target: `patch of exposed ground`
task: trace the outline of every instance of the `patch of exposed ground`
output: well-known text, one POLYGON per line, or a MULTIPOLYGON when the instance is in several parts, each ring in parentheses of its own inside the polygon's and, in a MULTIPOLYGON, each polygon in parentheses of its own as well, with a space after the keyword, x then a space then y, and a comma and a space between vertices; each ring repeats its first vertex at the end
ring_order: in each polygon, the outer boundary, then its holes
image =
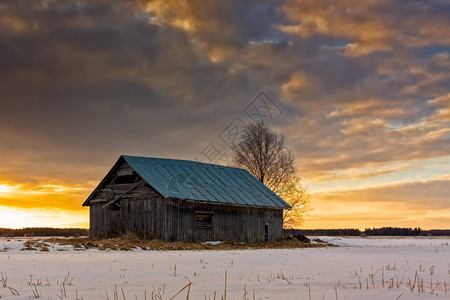
POLYGON ((76 250, 96 249, 103 250, 117 250, 128 251, 140 249, 145 250, 158 250, 162 251, 169 250, 234 250, 257 249, 283 249, 306 248, 312 248, 336 246, 328 243, 304 243, 295 239, 254 243, 222 242, 218 244, 182 242, 169 242, 156 239, 150 240, 143 240, 131 235, 128 235, 123 237, 107 239, 92 239, 87 237, 69 238, 50 238, 39 241, 28 241, 26 247, 22 250, 41 250, 42 246, 47 247, 51 244, 66 245, 71 245, 76 250))

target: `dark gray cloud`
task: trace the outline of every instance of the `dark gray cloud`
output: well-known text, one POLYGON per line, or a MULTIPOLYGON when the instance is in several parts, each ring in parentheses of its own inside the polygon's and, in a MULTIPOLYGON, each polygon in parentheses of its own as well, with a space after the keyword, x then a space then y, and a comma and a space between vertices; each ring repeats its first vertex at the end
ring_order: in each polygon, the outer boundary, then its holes
POLYGON ((322 175, 335 169, 356 168, 445 155, 450 153, 449 125, 444 106, 434 106, 428 101, 448 95, 450 78, 448 22, 449 5, 443 1, 403 1, 399 4, 385 1, 338 1, 331 9, 323 2, 286 1, 227 1, 219 2, 189 1, 13 1, 0 4, 0 139, 0 153, 4 162, 0 168, 1 179, 20 180, 39 180, 56 176, 62 180, 97 180, 120 153, 193 159, 229 123, 262 88, 268 90, 274 98, 279 99, 284 110, 283 119, 274 123, 275 128, 286 133, 305 176, 322 175), (345 10, 351 4, 355 9, 345 10))
POLYGON ((139 7, 127 3, 123 4, 104 1, 92 1, 37 2, 31 5, 27 0, 1 7, 2 21, 6 15, 10 20, 2 23, 0 45, 0 76, 2 87, 0 118, 2 143, 2 156, 11 158, 1 167, 5 173, 14 169, 16 173, 27 173, 38 166, 40 171, 30 175, 55 176, 59 172, 73 177, 83 171, 76 168, 76 164, 110 163, 119 153, 135 153, 159 156, 188 156, 200 150, 205 140, 204 135, 215 135, 228 121, 235 103, 240 110, 239 100, 248 99, 246 79, 239 75, 230 77, 227 69, 204 58, 188 35, 182 30, 149 21, 150 17, 142 17, 139 7), (74 174, 68 174, 56 168, 67 164, 74 174))

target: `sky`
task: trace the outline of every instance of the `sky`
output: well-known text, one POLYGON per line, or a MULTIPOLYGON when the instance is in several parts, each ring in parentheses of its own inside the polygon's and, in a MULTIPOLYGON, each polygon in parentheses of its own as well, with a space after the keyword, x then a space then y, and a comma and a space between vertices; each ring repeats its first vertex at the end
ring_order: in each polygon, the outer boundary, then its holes
POLYGON ((65 227, 88 226, 89 213, 81 204, 122 154, 186 159, 231 165, 230 150, 241 128, 249 122, 263 118, 276 132, 286 135, 288 146, 296 156, 296 170, 311 194, 312 210, 302 228, 360 228, 390 226, 433 228, 450 228, 450 30, 450 3, 446 0, 360 0, 213 1, 35 0, 0 1, 0 227, 47 226, 65 227))

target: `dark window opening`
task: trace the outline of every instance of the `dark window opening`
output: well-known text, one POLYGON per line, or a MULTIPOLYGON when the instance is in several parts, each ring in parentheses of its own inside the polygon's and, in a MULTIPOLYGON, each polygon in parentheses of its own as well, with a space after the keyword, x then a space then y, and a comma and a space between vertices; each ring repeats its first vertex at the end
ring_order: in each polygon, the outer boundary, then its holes
POLYGON ((212 227, 212 221, 213 213, 209 212, 196 212, 195 215, 195 226, 197 227, 204 228, 208 228, 212 227))
POLYGON ((111 183, 113 179, 114 178, 110 176, 105 180, 104 185, 107 185, 111 183))
POLYGON ((129 175, 117 176, 114 182, 116 184, 124 184, 135 183, 137 178, 137 175, 133 174, 134 175, 129 175))
POLYGON ((114 202, 116 203, 112 203, 111 206, 112 211, 119 211, 121 207, 120 203, 114 202))

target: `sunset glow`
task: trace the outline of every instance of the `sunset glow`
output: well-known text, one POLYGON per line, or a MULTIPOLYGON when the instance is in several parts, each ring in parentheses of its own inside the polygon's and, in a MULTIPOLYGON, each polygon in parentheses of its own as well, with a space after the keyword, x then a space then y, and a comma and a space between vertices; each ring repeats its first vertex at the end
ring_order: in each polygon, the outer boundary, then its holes
POLYGON ((0 194, 4 194, 2 195, 8 194, 12 194, 10 193, 19 187, 16 186, 11 186, 7 184, 0 184, 0 194))
POLYGON ((0 227, 5 228, 43 227, 62 227, 89 228, 89 220, 87 210, 83 211, 68 211, 61 209, 51 209, 39 208, 27 209, 10 207, 0 206, 0 227))
POLYGON ((368 1, 340 0, 331 5, 326 0, 248 1, 222 1, 206 5, 201 1, 74 1, 19 1, 0 3, 0 156, 0 227, 17 228, 27 226, 88 227, 89 210, 80 206, 122 154, 195 160, 232 165, 228 130, 234 123, 254 121, 251 108, 264 113, 273 131, 284 133, 289 147, 296 156, 297 174, 311 193, 311 211, 302 228, 358 228, 390 226, 433 228, 450 228, 450 3, 437 0, 399 1, 372 0, 368 1), (270 111, 254 101, 262 90, 274 104, 270 111), (204 158, 208 144, 220 152, 212 159, 204 158))

